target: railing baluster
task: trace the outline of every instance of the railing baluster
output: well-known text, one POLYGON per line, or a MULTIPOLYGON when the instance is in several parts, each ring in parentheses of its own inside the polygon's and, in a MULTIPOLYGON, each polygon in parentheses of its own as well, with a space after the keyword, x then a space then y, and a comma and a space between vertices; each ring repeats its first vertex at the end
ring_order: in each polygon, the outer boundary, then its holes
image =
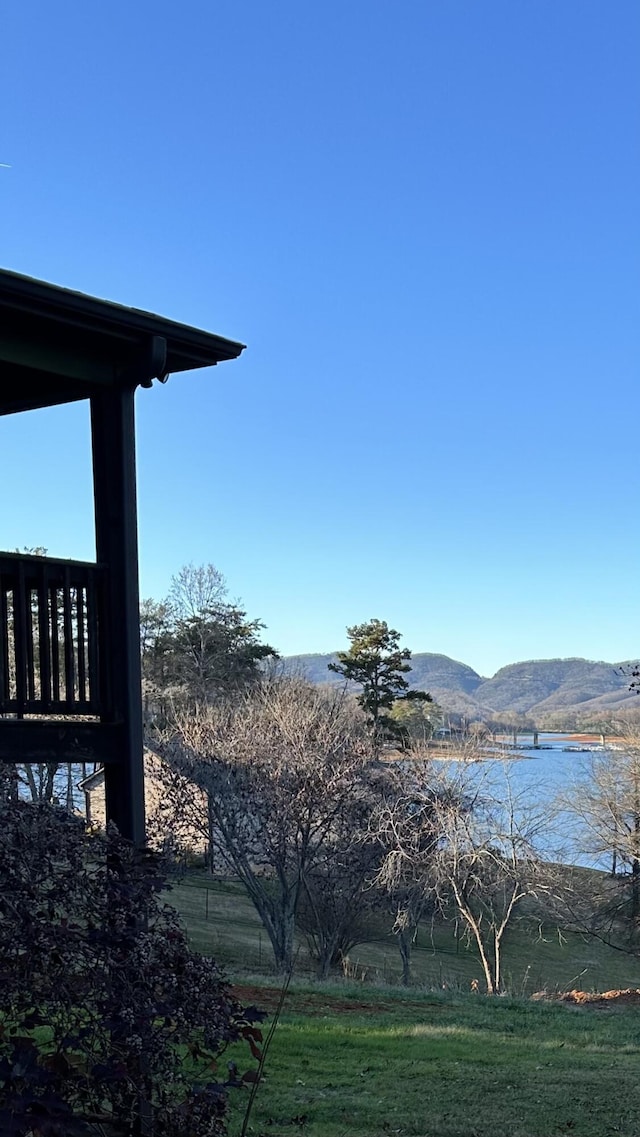
POLYGON ((26 631, 26 665, 27 699, 30 704, 37 699, 35 676, 35 655, 33 609, 33 593, 31 579, 25 577, 24 588, 24 603, 26 631))
POLYGON ((84 604, 85 584, 78 581, 76 588, 77 638, 78 693, 78 698, 81 703, 86 703, 86 660, 85 653, 86 649, 85 616, 84 604))
POLYGON ((99 651, 99 600, 97 586, 98 578, 95 572, 88 576, 87 587, 87 638, 89 685, 89 702, 92 710, 99 709, 101 702, 99 651))
POLYGON ((59 639, 58 612, 58 590, 57 583, 53 582, 49 586, 51 621, 52 672, 52 692, 53 702, 60 702, 60 662, 59 639))
POLYGON ((47 566, 43 563, 38 566, 38 620, 40 656, 39 660, 40 674, 40 697, 44 711, 48 710, 51 702, 51 648, 49 598, 47 566))
POLYGON ((69 568, 65 566, 63 580, 63 608, 64 642, 65 694, 67 703, 70 708, 75 707, 75 686, 73 640, 71 591, 70 572, 69 568))
POLYGON ((27 668, 27 648, 26 644, 27 636, 26 596, 25 581, 25 567, 23 561, 18 561, 18 570, 13 592, 13 614, 16 672, 16 711, 19 717, 23 717, 26 708, 27 692, 26 672, 27 668))
POLYGON ((10 685, 9 681, 10 673, 9 648, 8 608, 7 599, 7 585, 3 574, 0 574, 0 705, 9 700, 10 694, 10 685))
POLYGON ((104 571, 101 566, 18 554, 0 553, 0 714, 28 715, 61 714, 103 714, 105 693, 101 684, 104 608, 104 571))

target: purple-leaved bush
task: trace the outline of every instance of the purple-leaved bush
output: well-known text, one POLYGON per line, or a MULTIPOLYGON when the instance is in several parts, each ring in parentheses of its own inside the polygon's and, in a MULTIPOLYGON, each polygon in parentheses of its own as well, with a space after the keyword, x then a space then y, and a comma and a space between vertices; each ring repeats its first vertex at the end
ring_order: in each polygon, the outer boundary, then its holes
POLYGON ((112 827, 108 833, 87 833, 82 821, 55 807, 11 801, 0 804, 0 1131, 4 1137, 132 1137, 148 1133, 156 1137, 219 1137, 226 1133, 227 1064, 219 1059, 228 1044, 243 1039, 259 1061, 263 1012, 241 1007, 215 961, 192 953, 176 913, 162 899, 165 877, 160 857, 149 850, 137 850, 112 827))

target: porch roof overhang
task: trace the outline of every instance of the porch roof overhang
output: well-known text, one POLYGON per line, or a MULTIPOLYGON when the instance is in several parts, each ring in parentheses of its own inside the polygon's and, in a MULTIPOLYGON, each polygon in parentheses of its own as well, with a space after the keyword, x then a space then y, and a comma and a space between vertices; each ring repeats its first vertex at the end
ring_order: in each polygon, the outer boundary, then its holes
POLYGON ((216 335, 151 314, 5 270, 0 270, 0 415, 81 400, 112 389, 132 389, 139 385, 150 386, 154 378, 164 381, 171 373, 211 366, 240 356, 244 345, 216 335))

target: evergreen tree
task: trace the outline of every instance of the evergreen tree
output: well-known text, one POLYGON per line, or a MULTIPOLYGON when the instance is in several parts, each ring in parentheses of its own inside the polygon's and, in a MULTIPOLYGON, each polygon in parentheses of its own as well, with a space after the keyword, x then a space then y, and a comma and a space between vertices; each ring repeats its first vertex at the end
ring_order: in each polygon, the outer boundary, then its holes
POLYGON ((405 676, 410 670, 411 651, 399 647, 401 635, 384 621, 373 619, 365 623, 347 628, 347 634, 351 644, 348 652, 338 652, 338 663, 329 663, 329 669, 358 684, 362 690, 357 699, 370 720, 375 751, 377 752, 386 735, 397 739, 398 727, 388 712, 398 700, 410 700, 431 701, 431 696, 427 692, 411 690, 405 676))
POLYGON ((167 701, 180 706, 209 703, 247 687, 260 678, 262 661, 277 657, 277 652, 258 638, 264 626, 259 620, 250 620, 242 607, 227 601, 227 587, 223 576, 212 564, 199 566, 185 565, 172 580, 170 593, 165 601, 143 600, 141 607, 141 646, 145 708, 148 715, 164 714, 167 701))

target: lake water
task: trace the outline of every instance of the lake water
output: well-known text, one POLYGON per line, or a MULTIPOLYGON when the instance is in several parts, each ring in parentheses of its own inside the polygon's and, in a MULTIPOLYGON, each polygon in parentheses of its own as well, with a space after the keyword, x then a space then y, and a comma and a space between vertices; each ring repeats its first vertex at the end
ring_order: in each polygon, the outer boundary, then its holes
MULTIPOLYGON (((495 783, 499 790, 501 771, 504 769, 516 794, 522 794, 522 799, 542 808, 554 803, 561 794, 569 793, 584 771, 585 765, 603 748, 594 744, 593 749, 588 749, 588 744, 574 741, 567 735, 540 732, 538 738, 539 748, 534 748, 532 735, 519 735, 517 753, 502 750, 495 752, 499 764, 496 768, 495 783)), ((541 854, 555 859, 556 855, 577 864, 609 870, 611 861, 589 854, 581 848, 579 828, 575 818, 565 812, 558 815, 550 808, 548 833, 540 846, 541 854)), ((483 776, 483 764, 478 764, 479 776, 483 776)))
POLYGON ((568 736, 541 732, 538 739, 539 743, 538 749, 533 747, 533 736, 519 735, 519 748, 516 755, 509 762, 510 769, 514 778, 535 786, 546 796, 553 795, 558 791, 570 788, 576 777, 587 762, 603 748, 594 745, 593 749, 589 749, 587 744, 574 741, 568 736))

